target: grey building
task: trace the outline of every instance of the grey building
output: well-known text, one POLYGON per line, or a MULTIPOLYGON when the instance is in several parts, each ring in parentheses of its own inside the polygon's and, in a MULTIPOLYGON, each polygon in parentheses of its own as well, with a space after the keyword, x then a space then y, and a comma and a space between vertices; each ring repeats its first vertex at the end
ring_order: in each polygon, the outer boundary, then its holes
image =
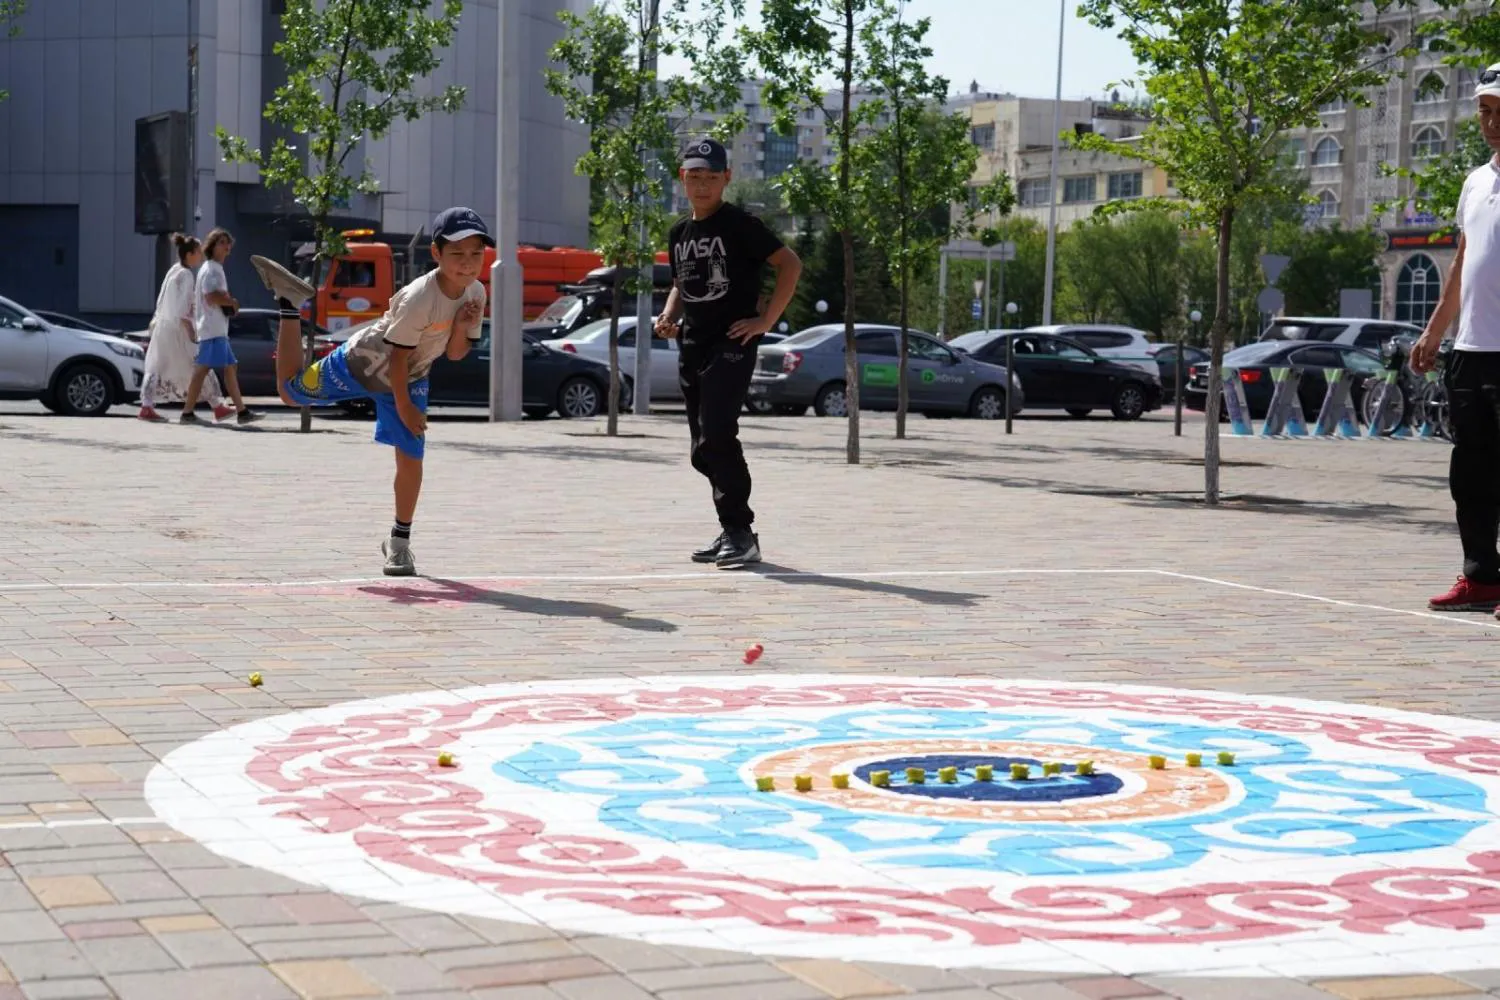
MULTIPOLYGON (((135 120, 168 111, 191 112, 197 122, 192 132, 196 210, 190 229, 201 236, 216 225, 230 229, 237 239, 229 271, 231 287, 248 304, 259 289, 247 260, 253 252, 287 261, 290 248, 310 233, 305 218, 260 183, 256 169, 223 162, 213 137, 216 125, 268 149, 275 133, 260 111, 285 74, 274 50, 285 0, 44 0, 32 3, 15 38, 0 41, 0 87, 12 93, 0 107, 0 292, 31 306, 129 322, 148 314, 154 305, 159 267, 157 237, 135 234, 135 120), (196 45, 196 74, 189 58, 196 45)), ((493 222, 496 203, 497 0, 467 0, 457 36, 429 86, 463 85, 469 92, 461 112, 398 124, 389 136, 361 151, 381 185, 379 195, 358 198, 343 211, 346 227, 370 227, 394 245, 423 230, 437 211, 454 204, 471 205, 493 222)), ((542 73, 550 46, 560 36, 559 9, 584 10, 589 0, 522 0, 522 150, 520 239, 547 245, 588 245, 588 187, 572 168, 587 148, 587 131, 564 119, 560 103, 545 93, 542 73)))

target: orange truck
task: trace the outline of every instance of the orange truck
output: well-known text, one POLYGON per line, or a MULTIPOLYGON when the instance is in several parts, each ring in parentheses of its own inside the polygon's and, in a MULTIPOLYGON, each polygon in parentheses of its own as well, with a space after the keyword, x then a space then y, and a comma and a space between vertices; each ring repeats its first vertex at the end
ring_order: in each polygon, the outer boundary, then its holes
MULTIPOLYGON (((374 240, 374 229, 346 230, 347 252, 329 268, 312 302, 303 305, 303 315, 332 332, 382 316, 396 290, 428 269, 419 257, 427 248, 413 245, 399 259, 390 244, 374 240)), ((523 271, 523 319, 536 319, 560 296, 558 286, 578 282, 603 263, 598 252, 570 247, 546 248, 522 244, 517 255, 523 271)), ((495 250, 487 249, 481 280, 489 293, 490 269, 495 261, 495 250)), ((311 259, 303 255, 304 271, 311 259)))

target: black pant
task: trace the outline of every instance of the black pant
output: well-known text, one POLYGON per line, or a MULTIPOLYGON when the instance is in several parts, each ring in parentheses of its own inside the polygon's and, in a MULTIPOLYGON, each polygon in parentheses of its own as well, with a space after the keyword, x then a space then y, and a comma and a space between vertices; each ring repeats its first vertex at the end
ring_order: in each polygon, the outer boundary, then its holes
POLYGON ((1446 378, 1454 443, 1450 463, 1450 490, 1456 506, 1456 516, 1464 557, 1464 575, 1475 582, 1500 584, 1500 557, 1497 553, 1497 536, 1500 532, 1500 353, 1455 351, 1449 357, 1446 378))
POLYGON ((721 340, 707 343, 682 343, 680 352, 679 377, 686 406, 691 439, 691 465, 709 480, 720 525, 727 531, 749 530, 755 519, 749 504, 752 482, 738 436, 738 422, 758 355, 755 346, 721 340))

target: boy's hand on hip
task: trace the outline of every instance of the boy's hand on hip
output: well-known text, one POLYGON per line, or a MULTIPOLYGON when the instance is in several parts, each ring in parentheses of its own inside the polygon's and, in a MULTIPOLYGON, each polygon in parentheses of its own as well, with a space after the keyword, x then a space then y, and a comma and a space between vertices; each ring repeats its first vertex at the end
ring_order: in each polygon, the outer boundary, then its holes
POLYGON ((770 325, 764 317, 758 316, 753 318, 740 320, 731 325, 728 332, 728 339, 738 341, 743 344, 756 337, 762 336, 769 331, 770 325))
POLYGON ((657 317, 655 324, 655 331, 657 335, 665 339, 675 339, 678 334, 679 326, 677 321, 663 314, 657 317))

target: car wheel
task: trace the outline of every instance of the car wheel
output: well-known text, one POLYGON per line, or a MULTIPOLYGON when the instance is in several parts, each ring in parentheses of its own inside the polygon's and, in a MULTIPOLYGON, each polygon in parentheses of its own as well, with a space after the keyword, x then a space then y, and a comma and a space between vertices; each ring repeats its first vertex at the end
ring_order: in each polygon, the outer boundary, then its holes
POLYGON ((71 416, 101 416, 108 410, 113 401, 114 394, 112 381, 108 373, 102 366, 87 362, 70 366, 61 373, 54 384, 53 397, 57 404, 55 412, 71 416))
POLYGON ((813 405, 814 413, 821 417, 844 417, 848 415, 848 405, 845 382, 835 381, 823 386, 818 392, 813 405))
POLYGON ((535 419, 546 418, 552 411, 552 407, 533 406, 523 408, 523 412, 525 416, 535 419))
POLYGON ((1092 412, 1092 408, 1069 408, 1065 411, 1069 416, 1078 419, 1086 418, 1092 412))
POLYGON ((1115 419, 1131 421, 1139 419, 1145 411, 1146 397, 1144 390, 1137 382, 1127 382, 1117 390, 1111 405, 1111 411, 1115 419))
POLYGON ((971 399, 969 407, 969 415, 976 419, 991 420, 1000 419, 1005 416, 1006 403, 1004 393, 998 388, 991 386, 986 386, 976 391, 971 399))
POLYGON ((566 381, 559 389, 557 409, 560 415, 566 418, 586 418, 596 416, 603 410, 603 394, 600 389, 592 380, 582 377, 575 377, 566 381))
POLYGON ((37 398, 40 403, 49 411, 55 413, 60 412, 59 404, 50 389, 42 392, 37 398))
POLYGON ((779 416, 800 416, 805 415, 808 409, 807 405, 785 404, 777 404, 774 408, 775 414, 779 416))

